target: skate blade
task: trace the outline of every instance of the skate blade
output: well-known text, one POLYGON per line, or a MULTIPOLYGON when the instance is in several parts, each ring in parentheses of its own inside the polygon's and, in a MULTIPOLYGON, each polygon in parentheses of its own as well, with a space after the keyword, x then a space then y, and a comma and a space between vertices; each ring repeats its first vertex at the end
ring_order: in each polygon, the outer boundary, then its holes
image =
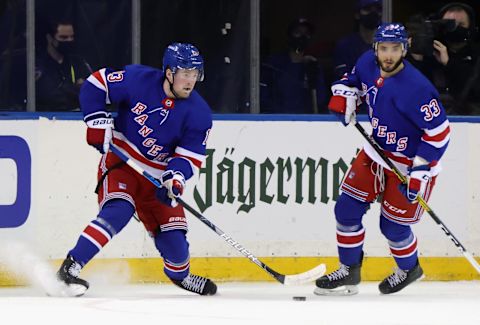
POLYGON ((84 295, 88 288, 82 285, 78 284, 70 284, 65 286, 63 292, 62 290, 62 295, 68 297, 79 297, 84 295))
POLYGON ((327 289, 316 287, 314 291, 314 294, 324 296, 347 296, 354 295, 358 293, 358 287, 355 285, 348 285, 344 286, 341 286, 337 288, 333 289, 327 289))

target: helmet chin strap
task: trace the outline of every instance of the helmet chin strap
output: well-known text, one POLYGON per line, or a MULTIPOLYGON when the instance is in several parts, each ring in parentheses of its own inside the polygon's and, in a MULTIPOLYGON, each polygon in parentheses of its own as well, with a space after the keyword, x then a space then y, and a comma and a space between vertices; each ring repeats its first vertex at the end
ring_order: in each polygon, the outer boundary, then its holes
POLYGON ((172 73, 172 82, 173 80, 172 84, 168 79, 167 77, 167 81, 169 84, 169 88, 172 93, 173 94, 175 99, 178 99, 179 98, 178 94, 174 91, 173 85, 174 79, 174 73, 172 73))

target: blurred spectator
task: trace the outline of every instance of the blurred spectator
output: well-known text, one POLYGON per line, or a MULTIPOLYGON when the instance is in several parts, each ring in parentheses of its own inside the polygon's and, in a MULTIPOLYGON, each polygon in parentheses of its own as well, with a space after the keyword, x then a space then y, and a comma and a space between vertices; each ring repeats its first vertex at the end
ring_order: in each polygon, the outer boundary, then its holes
POLYGON ((437 18, 441 20, 430 19, 413 25, 411 54, 409 58, 411 62, 425 74, 430 79, 440 92, 442 101, 448 114, 468 115, 473 114, 480 114, 480 59, 480 47, 474 41, 477 30, 475 20, 475 12, 471 7, 465 4, 456 2, 448 4, 439 10, 437 18))
POLYGON ((23 34, 14 40, 12 47, 7 49, 0 54, 0 109, 9 110, 24 110, 26 106, 26 79, 26 42, 23 34))
POLYGON ((336 79, 340 79, 346 72, 350 72, 359 57, 366 51, 372 48, 373 38, 375 31, 382 21, 382 8, 383 4, 382 0, 357 0, 355 8, 355 18, 358 29, 357 31, 339 40, 336 45, 334 52, 334 75, 336 79))
POLYGON ((75 37, 73 24, 69 21, 64 20, 52 23, 46 35, 47 46, 45 52, 40 54, 37 60, 36 81, 37 110, 41 111, 52 110, 62 110, 66 111, 71 110, 76 110, 79 108, 78 95, 80 86, 92 71, 89 65, 82 57, 78 55, 75 46, 75 37))
POLYGON ((304 114, 326 112, 326 104, 327 94, 323 72, 316 58, 305 53, 308 46, 314 33, 314 26, 307 20, 303 18, 299 18, 290 23, 287 30, 288 50, 282 53, 275 54, 265 60, 262 64, 260 77, 261 81, 260 95, 261 101, 261 113, 267 113, 304 114))
POLYGON ((26 14, 25 4, 20 1, 5 1, 0 6, 0 110, 25 110, 26 106, 26 90, 27 86, 26 69, 26 22, 25 18, 26 14))

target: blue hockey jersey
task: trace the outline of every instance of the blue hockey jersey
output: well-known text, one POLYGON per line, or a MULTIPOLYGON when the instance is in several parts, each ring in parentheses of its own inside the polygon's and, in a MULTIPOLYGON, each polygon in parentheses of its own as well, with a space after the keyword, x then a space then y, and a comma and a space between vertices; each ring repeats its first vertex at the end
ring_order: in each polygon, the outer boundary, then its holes
POLYGON ((90 75, 82 87, 80 94, 80 105, 86 122, 96 118, 110 116, 106 109, 106 104, 118 103, 118 114, 114 120, 113 142, 124 153, 131 157, 153 176, 160 177, 165 169, 180 170, 188 180, 205 160, 207 138, 212 126, 212 119, 210 107, 194 89, 188 99, 176 99, 168 98, 163 89, 164 76, 162 70, 140 65, 129 65, 119 72, 108 69, 102 69, 90 75))
MULTIPOLYGON (((382 79, 374 51, 370 50, 363 54, 358 60, 351 73, 346 74, 342 79, 336 82, 358 88, 361 96, 368 106, 368 114, 373 130, 372 136, 398 168, 404 172, 411 166, 413 159, 416 155, 428 161, 432 169, 432 174, 436 175, 440 170, 439 162, 448 145, 450 137, 450 127, 445 111, 439 100, 439 94, 432 84, 415 68, 408 61, 404 60, 404 68, 395 75, 382 79)), ((366 152, 372 159, 386 168, 388 167, 368 143, 364 148, 366 152)))

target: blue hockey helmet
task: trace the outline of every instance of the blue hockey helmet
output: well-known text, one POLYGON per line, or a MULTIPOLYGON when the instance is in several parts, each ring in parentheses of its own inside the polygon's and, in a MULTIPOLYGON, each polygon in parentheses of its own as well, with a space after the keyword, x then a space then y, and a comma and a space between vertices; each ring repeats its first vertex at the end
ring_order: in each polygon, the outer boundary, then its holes
POLYGON ((403 47, 404 52, 406 53, 408 46, 408 37, 407 32, 404 25, 397 23, 384 23, 378 27, 373 40, 373 45, 376 52, 378 43, 384 42, 388 42, 401 43, 403 47))
POLYGON ((204 64, 203 59, 199 52, 197 48, 191 44, 185 43, 172 43, 166 48, 163 58, 163 71, 165 74, 167 67, 173 72, 171 73, 176 73, 177 69, 185 69, 190 70, 197 69, 199 72, 198 76, 197 81, 202 81, 204 77, 204 64))

